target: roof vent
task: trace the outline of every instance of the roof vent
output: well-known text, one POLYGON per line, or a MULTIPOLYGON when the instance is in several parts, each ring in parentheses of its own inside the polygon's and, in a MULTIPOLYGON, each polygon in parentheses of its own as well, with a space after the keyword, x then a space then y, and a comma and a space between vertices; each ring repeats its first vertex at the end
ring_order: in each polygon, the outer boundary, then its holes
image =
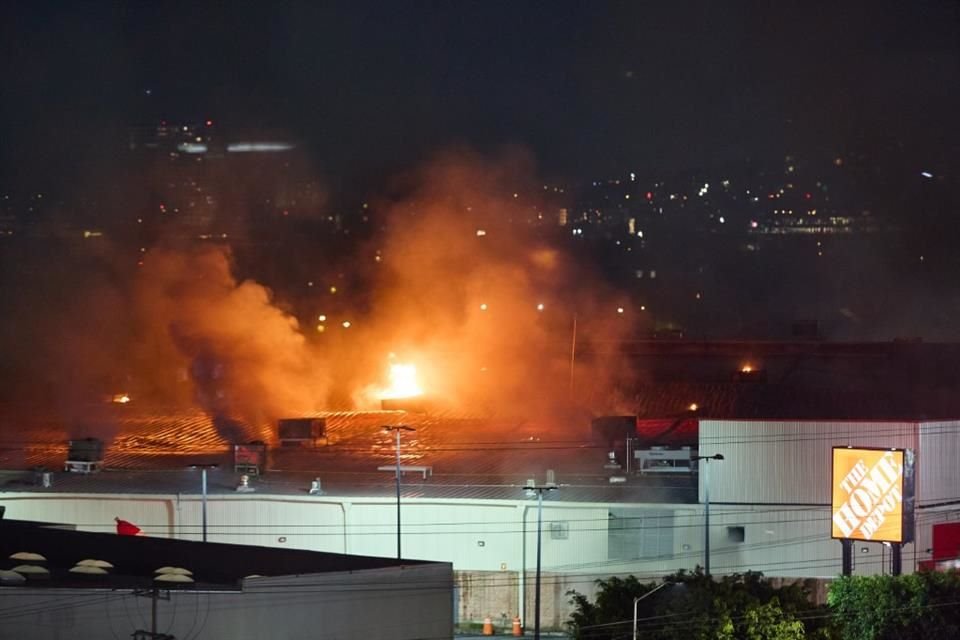
POLYGON ((616 458, 616 454, 613 450, 608 453, 608 461, 605 463, 604 468, 609 469, 618 469, 622 466, 617 462, 616 458))
POLYGON ((555 471, 552 469, 547 469, 546 474, 546 486, 551 487, 556 487, 557 485, 555 475, 555 471))
POLYGON ((245 474, 240 476, 240 480, 239 484, 236 488, 235 491, 239 493, 245 493, 254 492, 255 488, 250 485, 249 479, 249 475, 245 474))

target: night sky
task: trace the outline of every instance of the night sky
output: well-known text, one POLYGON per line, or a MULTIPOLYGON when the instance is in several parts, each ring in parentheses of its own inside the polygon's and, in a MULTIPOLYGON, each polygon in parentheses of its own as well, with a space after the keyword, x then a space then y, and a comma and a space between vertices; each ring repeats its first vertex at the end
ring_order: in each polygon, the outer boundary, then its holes
POLYGON ((960 102, 960 4, 946 1, 814 3, 804 2, 421 2, 397 3, 19 3, 7 6, 0 30, 0 141, 2 182, 17 184, 71 183, 116 160, 128 125, 157 119, 194 120, 210 117, 232 130, 280 134, 300 142, 323 175, 373 181, 453 144, 484 150, 510 144, 530 148, 545 174, 580 180, 632 167, 653 172, 735 165, 794 152, 860 151, 899 155, 931 167, 957 162, 960 102))

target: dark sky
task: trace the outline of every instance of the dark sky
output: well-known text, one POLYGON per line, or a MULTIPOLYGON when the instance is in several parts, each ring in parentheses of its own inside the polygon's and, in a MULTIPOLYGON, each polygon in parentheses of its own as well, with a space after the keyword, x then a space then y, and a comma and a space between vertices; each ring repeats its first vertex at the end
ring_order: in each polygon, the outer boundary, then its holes
POLYGON ((630 168, 671 170, 740 163, 746 158, 776 157, 787 151, 892 150, 931 164, 957 162, 960 101, 960 3, 934 0, 847 2, 569 2, 473 2, 131 3, 21 2, 6 5, 0 30, 0 183, 79 179, 116 159, 128 124, 159 118, 186 119, 213 118, 228 128, 281 132, 301 142, 324 174, 352 178, 396 170, 450 144, 468 144, 482 149, 509 143, 529 147, 547 174, 584 177, 630 168))

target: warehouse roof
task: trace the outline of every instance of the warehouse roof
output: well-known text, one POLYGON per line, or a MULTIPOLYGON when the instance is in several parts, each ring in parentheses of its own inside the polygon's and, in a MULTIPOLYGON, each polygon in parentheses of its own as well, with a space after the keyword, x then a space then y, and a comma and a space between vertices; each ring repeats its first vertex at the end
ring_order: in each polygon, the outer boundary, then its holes
MULTIPOLYGON (((318 413, 326 422, 327 439, 315 449, 271 447, 267 474, 251 482, 258 493, 305 494, 312 479, 319 478, 327 495, 381 496, 393 493, 394 436, 381 430, 383 425, 407 424, 417 430, 402 435, 402 465, 430 470, 403 474, 404 495, 414 497, 521 499, 527 479, 542 482, 548 469, 567 490, 550 499, 608 501, 686 502, 696 500, 695 478, 688 475, 632 477, 625 483, 627 457, 620 442, 595 437, 590 420, 603 413, 636 415, 640 445, 697 446, 698 419, 917 420, 960 417, 960 345, 938 345, 909 342, 850 344, 680 341, 635 344, 627 356, 646 376, 606 398, 589 398, 590 411, 561 408, 548 415, 501 415, 497 411, 435 406, 429 413, 390 411, 318 413), (610 465, 611 448, 621 468, 610 465)), ((0 468, 13 471, 0 476, 2 490, 195 493, 199 484, 190 464, 218 462, 222 467, 211 475, 211 492, 234 492, 238 479, 232 468, 231 444, 259 439, 276 445, 275 424, 219 426, 201 411, 152 409, 136 401, 127 404, 100 406, 79 423, 48 417, 41 411, 0 411, 0 468), (108 442, 102 473, 85 476, 61 473, 70 437, 101 436, 108 442), (44 488, 30 470, 42 467, 55 472, 52 488, 44 488)))

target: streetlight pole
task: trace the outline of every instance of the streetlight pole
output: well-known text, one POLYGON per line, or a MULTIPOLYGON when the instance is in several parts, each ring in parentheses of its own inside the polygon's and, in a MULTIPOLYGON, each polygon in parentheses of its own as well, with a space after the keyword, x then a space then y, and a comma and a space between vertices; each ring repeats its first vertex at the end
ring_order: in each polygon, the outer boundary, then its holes
POLYGON ((383 426, 383 432, 394 432, 396 436, 396 476, 395 480, 396 490, 396 523, 397 559, 401 561, 401 456, 400 452, 401 434, 402 431, 412 432, 416 429, 405 425, 397 425, 393 426, 383 426))
POLYGON ((705 501, 704 524, 704 549, 705 553, 704 564, 705 575, 709 577, 711 575, 710 570, 710 507, 709 480, 709 464, 710 460, 722 461, 725 457, 721 454, 716 454, 712 456, 694 456, 693 459, 698 461, 702 460, 705 462, 704 467, 704 495, 705 501))
POLYGON ((531 484, 524 487, 525 491, 535 492, 537 496, 537 536, 536 559, 535 594, 534 613, 534 640, 540 640, 540 614, 541 592, 541 569, 542 527, 542 513, 543 493, 549 491, 558 489, 558 485, 551 483, 540 485, 531 484))
POLYGON ((668 582, 664 582, 641 596, 633 598, 633 628, 632 639, 637 640, 638 628, 638 609, 637 605, 639 601, 643 600, 657 591, 667 586, 673 585, 675 583, 668 582))
POLYGON ((201 469, 201 483, 202 505, 202 541, 207 543, 207 469, 217 469, 219 464, 195 464, 190 467, 196 469, 201 469))
POLYGON ((570 367, 569 390, 572 395, 574 385, 575 355, 576 355, 577 325, 577 314, 574 312, 573 317, 572 335, 571 344, 570 367))

